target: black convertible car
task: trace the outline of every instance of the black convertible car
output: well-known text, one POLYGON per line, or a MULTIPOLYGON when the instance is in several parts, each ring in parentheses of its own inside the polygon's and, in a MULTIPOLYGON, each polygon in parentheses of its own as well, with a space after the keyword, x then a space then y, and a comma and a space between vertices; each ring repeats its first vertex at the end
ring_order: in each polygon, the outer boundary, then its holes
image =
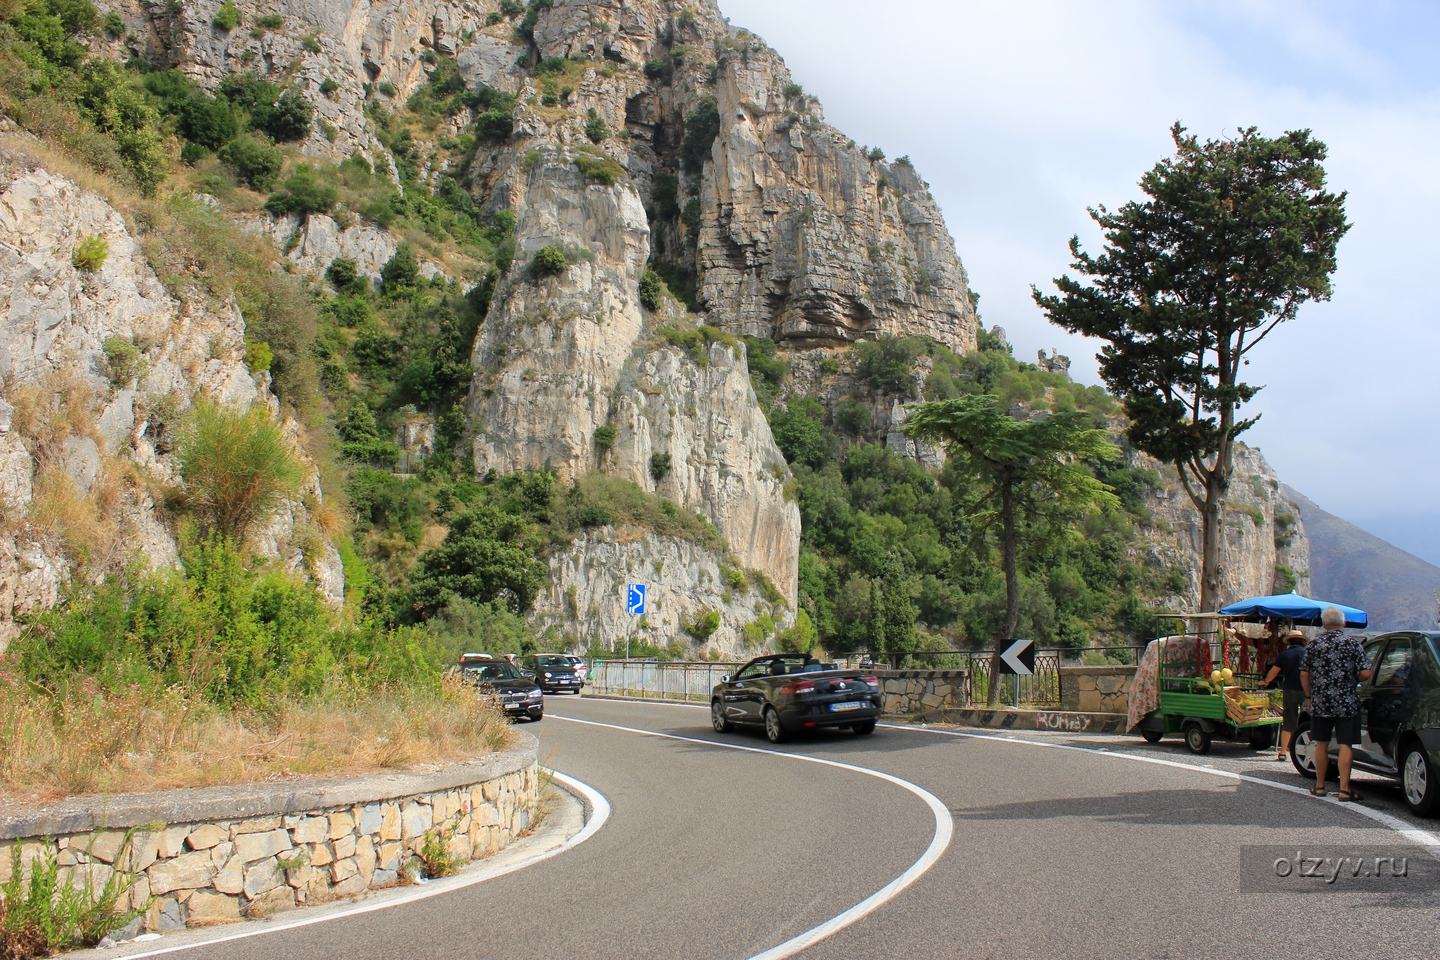
POLYGON ((482 695, 493 696, 508 716, 539 721, 543 717, 543 695, 541 687, 532 679, 525 676, 515 666, 504 660, 478 660, 467 657, 455 670, 459 678, 476 686, 482 695))
POLYGON ((741 667, 734 675, 723 678, 712 690, 711 705, 712 725, 717 732, 727 732, 736 724, 762 726, 770 742, 782 742, 789 733, 824 727, 847 727, 861 735, 873 733, 881 711, 882 697, 878 678, 857 671, 837 669, 801 653, 760 656, 741 667))

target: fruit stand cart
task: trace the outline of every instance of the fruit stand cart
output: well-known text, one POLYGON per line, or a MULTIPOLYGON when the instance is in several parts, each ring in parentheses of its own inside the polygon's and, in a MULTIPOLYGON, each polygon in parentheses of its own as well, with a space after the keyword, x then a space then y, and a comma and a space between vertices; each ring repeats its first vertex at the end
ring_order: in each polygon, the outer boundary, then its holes
POLYGON ((1184 621, 1218 621, 1219 631, 1182 633, 1152 642, 1143 656, 1132 695, 1132 724, 1149 743, 1158 742, 1165 734, 1182 735, 1192 753, 1207 754, 1214 739, 1245 742, 1257 750, 1268 747, 1281 720, 1280 701, 1262 688, 1261 656, 1255 640, 1227 629, 1219 614, 1203 614, 1173 618, 1184 621), (1257 672, 1248 669, 1253 662, 1257 672))

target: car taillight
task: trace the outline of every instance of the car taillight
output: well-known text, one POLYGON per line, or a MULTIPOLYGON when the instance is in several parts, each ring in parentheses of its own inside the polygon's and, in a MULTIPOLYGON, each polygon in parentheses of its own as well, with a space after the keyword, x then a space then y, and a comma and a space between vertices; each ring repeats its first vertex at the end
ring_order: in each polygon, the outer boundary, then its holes
POLYGON ((795 695, 810 693, 814 692, 815 688, 814 682, 809 680, 802 681, 793 681, 788 683, 781 687, 780 691, 782 694, 795 695))
POLYGON ((879 689, 879 681, 877 676, 867 676, 862 676, 861 679, 873 689, 879 689))

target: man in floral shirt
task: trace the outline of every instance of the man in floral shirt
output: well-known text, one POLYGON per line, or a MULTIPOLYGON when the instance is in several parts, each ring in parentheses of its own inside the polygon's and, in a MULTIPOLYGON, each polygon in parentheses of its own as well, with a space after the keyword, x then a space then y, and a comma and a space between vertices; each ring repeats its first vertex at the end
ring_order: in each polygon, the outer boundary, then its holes
POLYGON ((1333 605, 1322 612, 1322 624, 1325 629, 1307 647, 1301 673, 1302 686, 1311 700, 1311 734, 1317 781, 1311 793, 1317 796, 1326 796, 1325 780, 1328 766, 1328 745, 1333 734, 1339 745, 1340 801, 1352 801, 1361 799, 1351 788, 1350 779, 1354 745, 1360 742, 1360 703, 1357 691, 1358 683, 1369 678, 1371 672, 1360 640, 1343 634, 1344 614, 1333 605))

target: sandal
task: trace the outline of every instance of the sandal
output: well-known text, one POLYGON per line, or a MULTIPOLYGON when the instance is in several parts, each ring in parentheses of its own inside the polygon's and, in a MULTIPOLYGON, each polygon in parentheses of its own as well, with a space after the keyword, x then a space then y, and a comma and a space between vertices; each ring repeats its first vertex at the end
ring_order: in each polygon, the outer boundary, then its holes
POLYGON ((1283 753, 1275 755, 1277 756, 1273 759, 1277 762, 1284 762, 1289 758, 1283 753))
POLYGON ((1327 789, 1323 786, 1314 786, 1316 787, 1311 787, 1309 791, 1311 795, 1318 797, 1323 797, 1327 796, 1327 789))
POLYGON ((1362 802, 1363 798, 1355 790, 1341 790, 1336 794, 1336 799, 1341 802, 1362 802))

